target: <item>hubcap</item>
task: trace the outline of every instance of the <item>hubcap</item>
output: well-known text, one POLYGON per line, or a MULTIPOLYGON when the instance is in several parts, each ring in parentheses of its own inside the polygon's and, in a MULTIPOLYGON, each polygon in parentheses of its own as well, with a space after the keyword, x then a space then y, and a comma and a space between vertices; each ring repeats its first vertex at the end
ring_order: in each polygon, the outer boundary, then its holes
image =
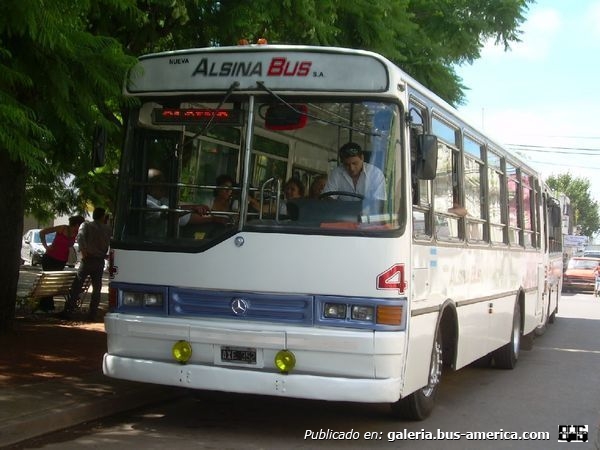
POLYGON ((520 313, 518 309, 514 313, 513 334, 513 352, 516 358, 518 356, 520 347, 520 340, 521 336, 520 331, 520 313))
POLYGON ((438 339, 436 339, 432 351, 430 369, 429 377, 429 381, 427 386, 423 388, 422 393, 427 397, 431 396, 440 381, 442 370, 442 348, 440 343, 438 339))

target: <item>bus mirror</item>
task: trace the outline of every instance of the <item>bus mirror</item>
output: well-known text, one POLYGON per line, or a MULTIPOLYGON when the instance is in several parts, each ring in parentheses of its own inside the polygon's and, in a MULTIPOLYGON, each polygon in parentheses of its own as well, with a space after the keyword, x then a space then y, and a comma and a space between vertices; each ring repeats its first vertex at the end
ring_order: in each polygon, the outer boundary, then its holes
POLYGON ((552 205, 551 208, 550 215, 551 219, 551 223, 553 227, 561 227, 562 225, 562 216, 561 209, 559 205, 552 205))
POLYGON ((303 104, 295 104, 291 105, 285 104, 275 104, 268 107, 265 117, 265 128, 269 130, 288 130, 301 129, 306 125, 307 119, 307 106, 303 104))
POLYGON ((105 163, 105 151, 107 138, 106 131, 103 127, 95 126, 94 133, 92 145, 92 168, 102 167, 105 163))
POLYGON ((417 135, 417 152, 415 164, 415 175, 417 179, 426 180, 434 180, 437 172, 437 161, 438 145, 437 136, 426 134, 417 135))

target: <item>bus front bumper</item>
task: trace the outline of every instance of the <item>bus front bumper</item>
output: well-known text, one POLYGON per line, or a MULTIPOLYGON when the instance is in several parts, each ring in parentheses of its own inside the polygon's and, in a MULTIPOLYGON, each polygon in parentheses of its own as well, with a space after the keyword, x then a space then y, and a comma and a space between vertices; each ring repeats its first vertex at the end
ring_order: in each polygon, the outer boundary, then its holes
POLYGON ((172 386, 229 392, 277 396, 294 398, 371 403, 390 403, 398 400, 401 380, 397 378, 389 379, 356 379, 336 377, 328 377, 300 374, 283 374, 252 371, 240 371, 229 368, 197 365, 183 365, 174 363, 151 361, 116 356, 106 353, 103 359, 103 371, 105 375, 116 378, 172 386))

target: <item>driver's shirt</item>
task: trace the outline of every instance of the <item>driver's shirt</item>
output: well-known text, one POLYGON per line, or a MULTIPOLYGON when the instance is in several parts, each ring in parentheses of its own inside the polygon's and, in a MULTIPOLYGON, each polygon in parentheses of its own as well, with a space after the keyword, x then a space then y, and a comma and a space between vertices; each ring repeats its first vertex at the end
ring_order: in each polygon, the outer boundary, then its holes
MULTIPOLYGON (((359 194, 368 199, 386 200, 385 178, 381 170, 377 167, 371 164, 364 162, 356 187, 351 178, 343 166, 339 166, 333 169, 322 192, 322 193, 337 191, 359 194)), ((360 198, 341 195, 335 197, 344 200, 356 201, 360 198)))

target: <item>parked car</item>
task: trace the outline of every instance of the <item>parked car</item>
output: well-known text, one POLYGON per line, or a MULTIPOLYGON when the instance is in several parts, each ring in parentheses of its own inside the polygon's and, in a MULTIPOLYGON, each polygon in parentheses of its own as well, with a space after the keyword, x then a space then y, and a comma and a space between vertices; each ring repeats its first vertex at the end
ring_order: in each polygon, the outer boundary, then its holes
MULTIPOLYGON (((31 229, 24 234, 22 239, 21 258, 22 264, 29 264, 32 266, 40 265, 42 256, 45 254, 45 249, 41 242, 40 233, 40 229, 31 229)), ((69 259, 67 262, 67 267, 75 267, 78 261, 78 252, 72 247, 69 254, 69 259)), ((49 246, 52 243, 56 233, 51 233, 46 235, 46 242, 49 246)))
POLYGON ((563 291, 594 291, 595 281, 595 277, 594 270, 600 262, 600 258, 582 257, 572 257, 568 262, 567 267, 563 275, 563 291))

